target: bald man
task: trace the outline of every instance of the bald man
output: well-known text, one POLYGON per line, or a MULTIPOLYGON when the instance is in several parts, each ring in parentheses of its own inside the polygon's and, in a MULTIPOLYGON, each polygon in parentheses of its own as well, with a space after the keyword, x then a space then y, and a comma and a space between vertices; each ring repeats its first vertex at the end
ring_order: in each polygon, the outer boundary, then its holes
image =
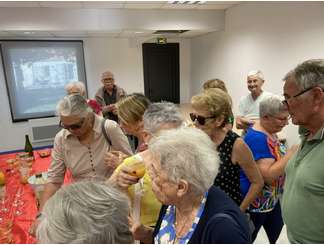
POLYGON ((117 113, 115 105, 115 103, 123 97, 126 96, 126 92, 121 88, 116 85, 113 73, 109 71, 107 71, 101 74, 101 82, 103 86, 99 88, 95 95, 95 98, 98 103, 102 106, 102 112, 104 117, 117 122, 118 120, 117 113))
POLYGON ((239 110, 238 115, 236 118, 236 128, 245 130, 254 124, 255 120, 259 119, 259 102, 267 96, 272 94, 261 89, 264 83, 264 76, 260 70, 253 70, 248 73, 247 78, 247 87, 250 92, 251 93, 241 98, 239 102, 239 110))

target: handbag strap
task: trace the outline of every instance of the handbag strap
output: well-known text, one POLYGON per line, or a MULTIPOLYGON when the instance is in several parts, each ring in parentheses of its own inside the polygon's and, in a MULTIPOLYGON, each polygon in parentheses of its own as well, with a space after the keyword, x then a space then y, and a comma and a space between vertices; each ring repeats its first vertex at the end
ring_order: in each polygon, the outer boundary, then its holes
POLYGON ((106 127, 105 129, 105 124, 107 119, 104 118, 102 121, 101 125, 102 131, 103 134, 106 140, 109 145, 112 145, 112 143, 107 134, 106 127))

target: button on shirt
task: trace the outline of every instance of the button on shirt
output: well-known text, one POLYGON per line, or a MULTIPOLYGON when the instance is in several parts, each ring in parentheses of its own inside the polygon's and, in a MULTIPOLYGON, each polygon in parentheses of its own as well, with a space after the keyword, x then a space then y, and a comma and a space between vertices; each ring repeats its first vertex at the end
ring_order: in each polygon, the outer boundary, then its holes
POLYGON ((126 136, 123 133, 118 124, 113 121, 107 120, 105 125, 106 131, 112 143, 112 146, 107 142, 102 132, 101 125, 103 118, 95 115, 93 130, 94 132, 94 139, 89 146, 82 145, 76 136, 72 135, 68 130, 62 129, 56 136, 54 142, 54 147, 52 153, 52 161, 48 171, 48 183, 57 183, 62 184, 63 182, 66 169, 70 169, 74 181, 92 178, 102 179, 111 176, 112 170, 107 167, 104 161, 104 155, 111 147, 128 155, 132 155, 132 152, 126 136))

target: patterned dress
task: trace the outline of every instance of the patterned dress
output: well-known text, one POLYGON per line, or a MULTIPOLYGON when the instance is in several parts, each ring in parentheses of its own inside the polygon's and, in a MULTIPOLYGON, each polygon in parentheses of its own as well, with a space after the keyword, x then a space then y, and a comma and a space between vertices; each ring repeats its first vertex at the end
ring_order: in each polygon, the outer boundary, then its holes
POLYGON ((188 232, 177 240, 175 224, 176 222, 176 210, 175 206, 172 205, 168 206, 165 214, 162 221, 158 234, 155 236, 154 241, 155 244, 170 244, 174 243, 181 244, 187 244, 192 236, 196 228, 202 214, 204 210, 207 198, 208 192, 206 192, 200 204, 200 206, 197 213, 192 225, 188 232))
MULTIPOLYGON (((272 158, 276 161, 280 160, 284 156, 286 152, 286 147, 277 139, 272 139, 262 132, 250 128, 244 138, 245 141, 251 150, 255 161, 266 158, 272 158)), ((274 209, 280 198, 283 192, 284 176, 280 176, 278 179, 273 180, 271 184, 266 183, 256 199, 252 203, 249 208, 249 212, 268 212, 274 209)))
POLYGON ((242 201, 242 196, 240 190, 240 165, 232 163, 231 157, 234 143, 239 136, 235 133, 229 130, 223 141, 217 148, 221 162, 218 175, 217 175, 213 185, 217 186, 224 191, 227 195, 231 197, 237 205, 240 205, 242 201))

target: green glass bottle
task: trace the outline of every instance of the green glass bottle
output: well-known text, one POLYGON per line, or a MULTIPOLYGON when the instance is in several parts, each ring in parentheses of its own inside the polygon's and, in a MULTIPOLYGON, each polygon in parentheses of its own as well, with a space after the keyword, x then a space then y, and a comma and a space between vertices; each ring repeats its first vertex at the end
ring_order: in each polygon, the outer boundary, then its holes
POLYGON ((35 156, 33 154, 33 148, 30 142, 29 137, 28 135, 25 135, 25 146, 24 151, 27 152, 28 152, 29 156, 31 157, 35 156))

